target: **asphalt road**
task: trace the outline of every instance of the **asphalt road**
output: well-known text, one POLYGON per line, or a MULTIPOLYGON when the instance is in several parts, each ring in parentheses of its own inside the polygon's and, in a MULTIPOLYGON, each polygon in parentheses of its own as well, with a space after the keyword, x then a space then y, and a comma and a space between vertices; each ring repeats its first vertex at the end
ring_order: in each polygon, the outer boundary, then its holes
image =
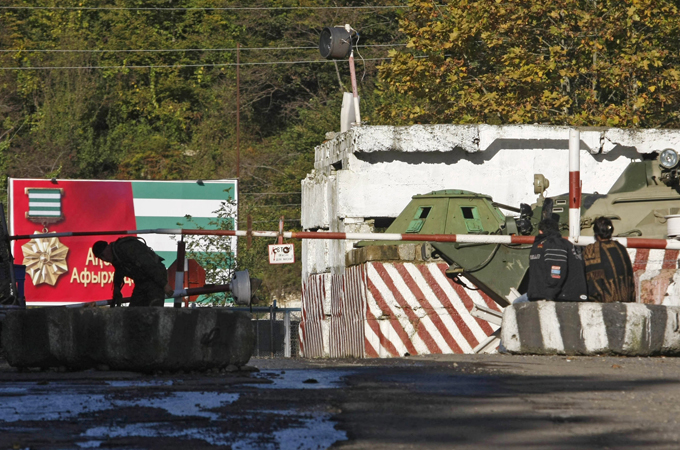
POLYGON ((257 359, 250 362, 259 372, 148 375, 108 371, 20 373, 0 362, 0 449, 200 449, 207 448, 320 449, 330 447, 348 449, 444 449, 529 448, 543 449, 600 448, 623 449, 680 449, 680 358, 583 358, 491 355, 442 355, 379 360, 311 360, 257 359))

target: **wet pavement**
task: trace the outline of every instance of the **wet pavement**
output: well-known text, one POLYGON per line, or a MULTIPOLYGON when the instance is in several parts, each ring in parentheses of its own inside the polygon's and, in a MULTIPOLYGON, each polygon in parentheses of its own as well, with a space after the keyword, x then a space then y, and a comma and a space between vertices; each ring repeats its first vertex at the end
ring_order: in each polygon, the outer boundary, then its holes
MULTIPOLYGON (((326 390, 339 388, 341 379, 348 371, 263 370, 245 378, 241 375, 214 377, 192 374, 181 376, 155 377, 139 375, 140 379, 116 380, 88 380, 85 373, 71 374, 44 374, 45 379, 38 381, 9 381, 0 384, 0 448, 123 448, 127 449, 172 448, 292 449, 326 449, 337 441, 346 439, 346 433, 336 429, 330 413, 317 408, 291 407, 248 398, 259 398, 262 390, 326 390), (222 377, 227 378, 228 384, 223 383, 222 377)), ((91 374, 99 378, 106 376, 100 372, 91 374)))
POLYGON ((207 448, 256 449, 323 449, 331 447, 356 449, 433 448, 477 449, 482 448, 680 448, 680 361, 674 358, 580 358, 489 355, 443 355, 379 360, 312 360, 260 359, 250 361, 259 371, 216 374, 186 373, 149 375, 126 372, 87 371, 75 372, 19 372, 0 362, 0 449, 200 449, 207 448))

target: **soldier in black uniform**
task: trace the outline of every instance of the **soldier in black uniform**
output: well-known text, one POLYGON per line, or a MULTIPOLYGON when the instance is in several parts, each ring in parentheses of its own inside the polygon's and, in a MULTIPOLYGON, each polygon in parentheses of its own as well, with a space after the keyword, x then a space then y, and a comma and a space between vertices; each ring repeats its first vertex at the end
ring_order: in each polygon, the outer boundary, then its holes
POLYGON ((131 236, 120 238, 114 242, 98 241, 92 247, 94 256, 114 265, 115 271, 113 285, 113 306, 120 306, 122 298, 121 290, 124 283, 124 277, 131 278, 135 284, 130 303, 130 307, 147 306, 163 306, 166 296, 171 296, 173 289, 168 285, 167 272, 161 258, 139 238, 131 236))
POLYGON ((539 234, 535 240, 530 253, 529 270, 529 282, 527 296, 529 301, 541 300, 562 301, 588 301, 587 288, 583 259, 580 249, 576 248, 572 243, 561 236, 558 223, 551 219, 544 219, 539 224, 539 234))

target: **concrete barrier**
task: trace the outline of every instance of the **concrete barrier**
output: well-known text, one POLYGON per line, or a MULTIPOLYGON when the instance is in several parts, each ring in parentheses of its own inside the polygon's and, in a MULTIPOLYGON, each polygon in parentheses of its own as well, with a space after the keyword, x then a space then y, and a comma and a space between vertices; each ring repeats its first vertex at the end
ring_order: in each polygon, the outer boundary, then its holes
POLYGON ((500 314, 500 307, 487 295, 480 290, 468 290, 445 275, 449 265, 441 262, 426 262, 417 259, 421 253, 411 251, 409 256, 408 248, 377 250, 358 251, 360 258, 353 257, 354 265, 345 268, 342 274, 325 274, 310 275, 303 285, 302 308, 302 319, 300 323, 300 345, 302 355, 307 358, 336 357, 400 357, 406 354, 415 355, 460 353, 470 353, 498 329, 498 324, 474 317, 470 312, 477 303, 500 314), (395 261, 362 260, 363 257, 378 258, 390 256, 403 258, 395 261))
POLYGON ((680 355, 680 307, 631 303, 616 303, 558 302, 540 301, 508 306, 504 311, 501 332, 501 342, 509 353, 524 354, 604 355, 646 356, 661 355, 680 355))
POLYGON ((91 308, 73 309, 56 307, 13 311, 7 314, 2 327, 2 346, 8 363, 15 367, 64 367, 78 369, 106 366, 112 370, 153 371, 202 370, 245 365, 253 354, 255 340, 250 314, 232 311, 227 308, 91 308))

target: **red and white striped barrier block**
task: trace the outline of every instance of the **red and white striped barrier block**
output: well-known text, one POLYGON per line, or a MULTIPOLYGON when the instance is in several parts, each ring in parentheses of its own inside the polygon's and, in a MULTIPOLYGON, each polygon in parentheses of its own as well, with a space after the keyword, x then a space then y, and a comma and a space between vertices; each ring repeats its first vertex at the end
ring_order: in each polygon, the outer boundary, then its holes
POLYGON ((661 304, 669 306, 680 306, 680 274, 678 274, 678 259, 680 251, 676 250, 646 249, 628 249, 636 279, 637 301, 641 303, 652 304, 661 304))
POLYGON ((474 302, 501 311, 496 303, 480 291, 468 290, 449 279, 444 273, 449 265, 430 263, 425 264, 369 262, 365 264, 367 288, 366 333, 365 355, 369 357, 384 357, 423 354, 450 353, 472 353, 473 348, 498 328, 469 314, 474 302))
POLYGON ((302 291, 302 304, 301 319, 299 329, 300 355, 310 358, 329 357, 327 346, 324 346, 324 336, 328 335, 327 330, 324 334, 324 327, 326 327, 326 323, 324 311, 324 304, 327 298, 325 286, 326 286, 326 279, 330 278, 330 274, 311 275, 304 284, 302 291))
POLYGON ((302 304, 303 320, 300 326, 301 354, 306 357, 384 357, 438 353, 471 353, 473 348, 495 331, 498 327, 470 315, 474 302, 501 312, 501 307, 480 291, 468 290, 445 276, 446 264, 399 262, 368 262, 346 269, 343 276, 324 274, 310 276, 304 286, 302 304), (329 310, 326 319, 319 318, 318 311, 329 310), (324 327, 321 321, 327 322, 327 333, 323 333, 324 327), (330 284, 330 289, 321 289, 323 284, 330 284))

